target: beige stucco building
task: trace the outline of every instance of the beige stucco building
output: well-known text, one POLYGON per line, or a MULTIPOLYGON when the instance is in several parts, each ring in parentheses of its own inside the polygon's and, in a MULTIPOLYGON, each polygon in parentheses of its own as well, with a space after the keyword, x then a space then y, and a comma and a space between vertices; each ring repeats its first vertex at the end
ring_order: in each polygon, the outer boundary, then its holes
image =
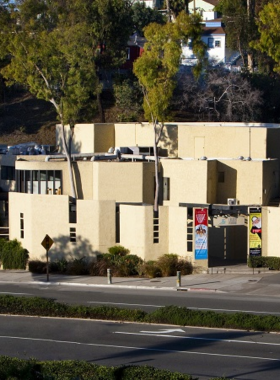
MULTIPOLYGON (((205 267, 236 262, 245 262, 251 249, 251 232, 250 213, 257 213, 262 220, 259 252, 263 255, 280 256, 276 241, 280 231, 279 185, 280 139, 280 125, 228 123, 169 123, 165 125, 160 143, 160 173, 161 185, 159 213, 153 213, 154 182, 153 127, 147 123, 121 123, 117 124, 83 124, 75 126, 71 146, 77 202, 72 203, 69 175, 61 141, 61 128, 57 125, 56 136, 59 153, 46 155, 1 155, 1 191, 9 191, 9 239, 17 238, 29 250, 31 259, 41 259, 46 255, 41 243, 46 233, 55 241, 50 251, 51 258, 94 256, 114 245, 121 244, 137 255, 147 260, 154 259, 165 253, 175 253, 192 261, 195 265, 205 267), (207 210, 207 239, 198 236, 196 218, 197 210, 207 210), (203 241, 205 252, 200 256, 197 252, 199 241, 203 241)), ((70 132, 68 127, 67 131, 69 140, 70 132)))

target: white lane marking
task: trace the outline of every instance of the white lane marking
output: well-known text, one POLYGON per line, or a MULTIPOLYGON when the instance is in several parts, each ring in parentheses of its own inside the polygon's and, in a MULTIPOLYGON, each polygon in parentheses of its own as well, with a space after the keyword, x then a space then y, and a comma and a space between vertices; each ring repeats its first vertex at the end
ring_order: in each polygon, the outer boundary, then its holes
POLYGON ((23 293, 9 292, 0 292, 0 294, 16 295, 33 295, 30 293, 23 293))
POLYGON ((169 335, 162 335, 161 331, 156 334, 157 333, 152 332, 141 331, 140 333, 126 332, 113 332, 116 334, 130 335, 147 336, 165 337, 170 338, 187 339, 192 340, 213 341, 222 342, 233 343, 254 344, 263 345, 280 346, 280 343, 270 343, 266 342, 250 341, 239 340, 231 339, 227 339, 209 338, 195 337, 189 336, 169 335))
POLYGON ((104 302, 100 301, 101 302, 95 301, 88 301, 88 303, 93 303, 102 305, 105 304, 119 305, 134 306, 152 307, 158 308, 165 307, 163 306, 149 305, 141 304, 137 304, 131 303, 133 304, 125 303, 108 302, 104 302))
POLYGON ((233 312, 249 313, 260 314, 271 314, 275 315, 276 314, 280 314, 280 312, 275 312, 257 311, 249 311, 245 310, 225 309, 219 309, 207 308, 191 307, 187 307, 188 309, 195 310, 199 310, 216 311, 233 312))
POLYGON ((185 333, 185 331, 181 329, 161 329, 157 331, 140 331, 140 333, 157 334, 165 334, 173 332, 180 332, 185 333))
POLYGON ((0 336, 0 338, 9 339, 32 341, 36 341, 45 342, 67 344, 80 345, 96 347, 113 348, 126 349, 133 350, 150 351, 154 352, 173 353, 177 353, 195 355, 215 356, 220 357, 238 358, 245 359, 252 359, 270 361, 276 361, 280 362, 280 359, 274 358, 262 357, 252 356, 232 355, 211 353, 192 351, 173 350, 154 348, 141 347, 129 346, 111 345, 105 344, 84 343, 71 341, 56 340, 48 339, 32 338, 24 337, 4 336, 0 336))

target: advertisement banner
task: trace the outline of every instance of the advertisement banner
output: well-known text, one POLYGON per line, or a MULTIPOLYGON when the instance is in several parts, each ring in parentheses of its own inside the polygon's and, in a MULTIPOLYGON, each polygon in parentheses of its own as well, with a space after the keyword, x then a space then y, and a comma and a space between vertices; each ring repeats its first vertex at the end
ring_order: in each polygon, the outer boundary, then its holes
POLYGON ((195 260, 202 260, 208 259, 208 209, 194 208, 194 226, 195 232, 194 230, 195 239, 194 237, 195 251, 195 260))
POLYGON ((250 209, 249 218, 249 252, 250 256, 261 256, 261 242, 262 244, 261 236, 262 232, 261 213, 261 209, 259 208, 252 208, 250 209))

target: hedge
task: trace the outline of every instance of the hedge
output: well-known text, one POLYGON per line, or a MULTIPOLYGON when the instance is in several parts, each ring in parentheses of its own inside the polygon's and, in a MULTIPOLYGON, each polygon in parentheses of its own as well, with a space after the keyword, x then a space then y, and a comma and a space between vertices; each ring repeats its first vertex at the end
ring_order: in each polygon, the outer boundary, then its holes
POLYGON ((36 380, 40 379, 51 380, 76 380, 80 379, 89 380, 129 380, 133 379, 142 380, 190 380, 194 379, 192 376, 166 370, 162 370, 147 366, 133 366, 107 367, 86 362, 86 361, 69 360, 65 361, 39 361, 35 359, 26 360, 1 356, 0 359, 0 379, 27 380, 36 380))
POLYGON ((216 328, 226 328, 263 331, 280 331, 280 317, 271 315, 255 315, 241 312, 232 314, 207 311, 192 310, 185 307, 169 306, 160 308, 150 313, 136 309, 122 309, 117 307, 103 306, 92 307, 94 306, 71 305, 55 302, 54 300, 37 297, 17 297, 9 295, 0 295, 0 314, 25 315, 58 317, 83 318, 120 321, 151 323, 164 324, 169 324, 183 326, 200 326, 216 328))
POLYGON ((272 270, 280 270, 280 257, 276 257, 270 256, 272 257, 254 256, 250 256, 248 260, 248 266, 251 268, 258 268, 262 267, 264 268, 268 268, 272 270))

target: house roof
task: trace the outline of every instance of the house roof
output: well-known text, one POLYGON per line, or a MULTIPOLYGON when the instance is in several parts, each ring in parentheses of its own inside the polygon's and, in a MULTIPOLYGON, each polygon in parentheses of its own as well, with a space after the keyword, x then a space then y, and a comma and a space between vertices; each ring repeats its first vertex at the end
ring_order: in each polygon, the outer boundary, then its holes
MULTIPOLYGON (((204 0, 204 2, 208 3, 214 6, 218 5, 219 1, 220 0, 204 0)), ((190 3, 194 0, 189 0, 189 4, 190 3)))
POLYGON ((204 27, 203 30, 203 36, 213 35, 217 34, 215 35, 225 35, 225 31, 223 27, 204 27))

